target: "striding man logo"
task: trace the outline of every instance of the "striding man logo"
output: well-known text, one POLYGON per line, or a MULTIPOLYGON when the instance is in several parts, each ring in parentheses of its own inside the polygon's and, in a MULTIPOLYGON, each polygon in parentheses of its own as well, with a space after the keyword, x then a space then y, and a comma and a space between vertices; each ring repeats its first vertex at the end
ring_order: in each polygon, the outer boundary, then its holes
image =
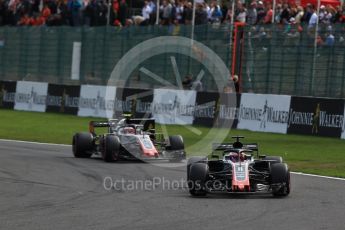
POLYGON ((317 134, 319 130, 317 129, 319 129, 320 113, 320 103, 318 103, 316 107, 315 112, 313 116, 312 125, 312 134, 317 134))

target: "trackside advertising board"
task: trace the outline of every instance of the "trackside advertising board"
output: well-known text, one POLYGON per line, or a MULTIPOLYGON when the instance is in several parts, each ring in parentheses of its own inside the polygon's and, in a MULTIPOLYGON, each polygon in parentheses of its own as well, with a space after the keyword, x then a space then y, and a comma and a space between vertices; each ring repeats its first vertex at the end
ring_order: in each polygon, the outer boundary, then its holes
POLYGON ((49 84, 48 88, 48 92, 46 104, 47 106, 46 111, 48 112, 65 113, 75 115, 77 115, 79 106, 79 100, 80 86, 69 86, 53 84, 49 84))
POLYGON ((14 107, 15 96, 16 90, 16 82, 4 81, 0 81, 0 108, 13 109, 14 107))
POLYGON ((115 100, 116 91, 116 87, 108 86, 82 85, 80 91, 79 105, 78 116, 82 116, 84 117, 86 116, 95 117, 112 118, 114 109, 116 105, 115 100), (105 97, 107 93, 107 98, 105 97))
POLYGON ((239 108, 241 100, 241 94, 237 94, 221 93, 218 102, 216 106, 215 119, 214 123, 215 127, 230 128, 236 128, 238 124, 239 108))
POLYGON ((154 96, 153 100, 152 109, 153 118, 155 118, 157 123, 166 124, 178 124, 180 125, 193 124, 193 118, 194 120, 193 112, 195 104, 196 98, 196 91, 190 90, 184 90, 162 89, 154 89, 154 96))
POLYGON ((121 116, 125 113, 130 113, 136 118, 152 118, 151 106, 153 101, 153 94, 154 94, 153 90, 140 89, 126 88, 117 88, 116 93, 116 102, 117 106, 114 112, 114 118, 121 116))
MULTIPOLYGON (((341 138, 344 139, 345 139, 345 123, 343 119, 342 131, 341 138)), ((344 111, 343 115, 345 116, 345 104, 344 107, 344 111)))
POLYGON ((197 92, 196 101, 194 109, 194 119, 193 124, 196 125, 201 125, 209 127, 212 127, 214 123, 216 107, 217 104, 219 99, 219 93, 215 92, 197 92))
POLYGON ((340 99, 314 98, 310 97, 292 97, 291 101, 289 122, 288 125, 288 133, 313 135, 322 136, 336 137, 340 138, 342 132, 344 117, 344 100, 340 99))
POLYGON ((17 110, 32 111, 41 112, 45 112, 46 110, 46 102, 48 86, 48 83, 35 82, 25 81, 18 81, 16 87, 15 104, 14 109, 17 110))
POLYGON ((136 118, 154 118, 156 122, 161 124, 198 125, 213 127, 233 128, 276 133, 301 134, 334 137, 345 139, 345 124, 344 120, 345 108, 344 99, 338 99, 307 97, 299 97, 283 95, 255 94, 250 93, 238 94, 229 94, 213 92, 197 92, 193 90, 161 89, 144 89, 122 88, 93 85, 72 86, 26 81, 0 81, 0 108, 29 111, 65 113, 74 115, 104 118, 119 118, 124 113, 131 113, 136 118))
POLYGON ((241 102, 238 114, 238 122, 237 129, 246 129, 254 131, 258 131, 280 133, 286 133, 289 114, 290 103, 291 97, 283 95, 275 95, 253 94, 244 93, 241 97, 241 102))

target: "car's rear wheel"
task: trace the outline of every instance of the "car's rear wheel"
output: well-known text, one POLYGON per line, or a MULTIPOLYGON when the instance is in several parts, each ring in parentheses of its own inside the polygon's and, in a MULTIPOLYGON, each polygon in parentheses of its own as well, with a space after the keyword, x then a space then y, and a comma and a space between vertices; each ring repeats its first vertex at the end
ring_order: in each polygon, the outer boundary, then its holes
POLYGON ((271 166, 271 178, 272 194, 275 196, 285 196, 289 195, 291 187, 290 178, 290 172, 286 163, 276 163, 271 166))
MULTIPOLYGON (((184 151, 184 142, 182 136, 178 135, 173 135, 175 136, 169 136, 169 141, 170 145, 167 148, 167 150, 171 150, 180 151, 178 150, 184 151)), ((171 158, 170 162, 179 162, 183 160, 181 159, 185 159, 185 156, 181 157, 181 155, 179 155, 172 159, 171 158)))
POLYGON ((119 159, 120 149, 120 141, 118 137, 113 135, 108 135, 104 137, 104 145, 102 154, 105 162, 113 162, 118 160, 119 159))
POLYGON ((74 156, 77 158, 90 158, 92 154, 93 144, 93 138, 91 133, 85 133, 87 132, 83 133, 78 133, 73 136, 72 144, 72 148, 74 156))
POLYGON ((207 194, 206 185, 207 180, 209 173, 209 171, 207 163, 194 163, 190 165, 188 176, 188 183, 189 191, 192 196, 204 196, 207 194))
POLYGON ((169 150, 184 150, 184 142, 182 136, 178 135, 172 135, 174 136, 169 136, 169 144, 170 142, 169 150))

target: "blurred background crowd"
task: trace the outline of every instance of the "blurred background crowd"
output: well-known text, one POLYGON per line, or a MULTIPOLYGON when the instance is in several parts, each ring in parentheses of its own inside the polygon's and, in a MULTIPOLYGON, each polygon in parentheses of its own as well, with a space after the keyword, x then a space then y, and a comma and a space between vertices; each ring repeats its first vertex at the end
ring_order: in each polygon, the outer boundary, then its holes
MULTIPOLYGON (((122 27, 132 25, 152 25, 156 24, 165 25, 191 24, 193 19, 193 1, 187 0, 160 0, 158 5, 158 0, 47 0, 0 0, 0 25, 19 26, 38 26, 42 25, 53 26, 63 25, 74 26, 100 26, 109 25, 122 27)), ((243 2, 244 1, 236 1, 232 8, 232 2, 228 1, 212 0, 204 1, 200 0, 196 0, 195 15, 195 25, 211 23, 222 23, 241 22, 250 25, 267 24, 276 23, 285 25, 306 24, 311 27, 319 20, 320 24, 328 25, 345 22, 345 7, 341 6, 340 2, 335 1, 330 4, 322 4, 322 0, 319 9, 317 5, 309 3, 299 4, 287 0, 283 0, 278 2, 255 0, 243 2)))

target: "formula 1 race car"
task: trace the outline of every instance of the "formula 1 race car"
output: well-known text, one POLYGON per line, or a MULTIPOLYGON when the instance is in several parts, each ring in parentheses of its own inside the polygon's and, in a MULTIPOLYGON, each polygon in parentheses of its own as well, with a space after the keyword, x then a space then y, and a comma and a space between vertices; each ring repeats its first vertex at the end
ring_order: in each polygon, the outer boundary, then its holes
POLYGON ((168 160, 172 162, 179 162, 186 158, 183 139, 180 135, 170 136, 164 140, 163 134, 157 134, 154 129, 155 123, 155 119, 131 119, 130 116, 126 116, 120 120, 112 119, 108 121, 91 121, 89 124, 89 132, 81 133, 76 133, 73 137, 73 153, 76 158, 89 158, 94 154, 99 155, 107 162, 113 162, 122 159, 129 159, 148 160, 152 159, 159 160, 168 160), (107 133, 98 135, 94 132, 96 127, 107 127, 108 129, 107 133))
POLYGON ((206 157, 194 157, 189 159, 187 163, 187 179, 190 194, 194 196, 203 196, 209 193, 215 192, 234 193, 261 193, 270 192, 275 196, 287 196, 290 192, 290 172, 287 164, 283 162, 282 158, 277 156, 259 156, 258 144, 242 144, 239 140, 245 137, 236 136, 236 142, 230 143, 213 144, 213 150, 210 156, 206 157), (254 152, 256 152, 256 160, 254 157, 254 152))

